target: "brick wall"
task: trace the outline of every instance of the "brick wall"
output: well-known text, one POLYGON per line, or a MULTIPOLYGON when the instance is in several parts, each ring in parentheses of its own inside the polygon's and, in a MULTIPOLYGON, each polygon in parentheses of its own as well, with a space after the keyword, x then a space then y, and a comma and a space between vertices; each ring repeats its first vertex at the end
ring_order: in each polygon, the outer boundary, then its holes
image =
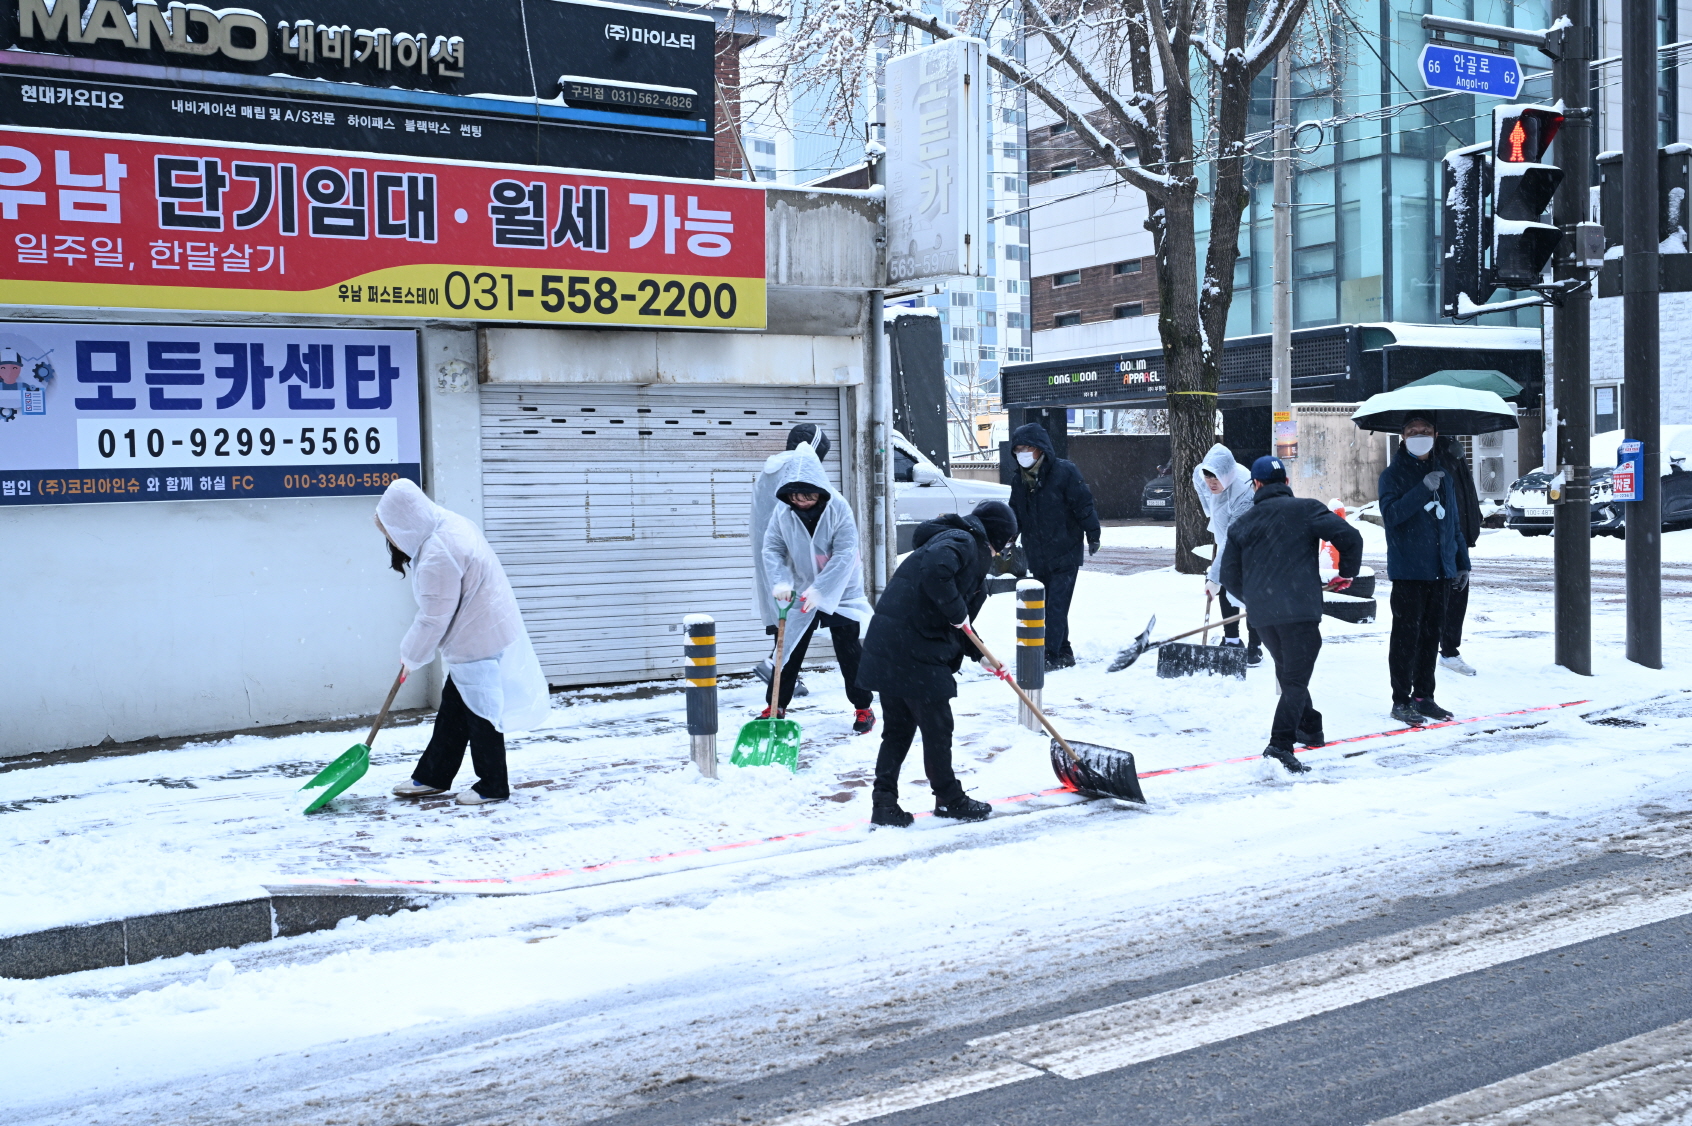
POLYGON ((715 75, 718 86, 716 104, 715 150, 715 173, 720 178, 745 179, 745 162, 735 136, 741 121, 740 88, 740 52, 758 39, 755 35, 718 32, 716 36, 715 75))
POLYGON ((1138 260, 1141 266, 1139 273, 1115 274, 1116 263, 1081 268, 1079 283, 1053 287, 1054 280, 1061 275, 1051 274, 1035 277, 1031 285, 1032 328, 1037 331, 1059 327, 1056 318, 1079 313, 1081 324, 1114 319, 1118 306, 1140 303, 1142 316, 1155 316, 1158 311, 1157 284, 1154 259, 1147 257, 1138 260))
MULTIPOLYGON (((1039 183, 1059 177, 1067 171, 1081 171, 1105 167, 1104 162, 1082 143, 1074 130, 1066 129, 1054 133, 1052 126, 1030 126, 1027 131, 1028 143, 1028 169, 1030 183, 1039 183)), ((1132 152, 1133 144, 1121 127, 1102 109, 1087 115, 1087 120, 1108 138, 1132 152)))

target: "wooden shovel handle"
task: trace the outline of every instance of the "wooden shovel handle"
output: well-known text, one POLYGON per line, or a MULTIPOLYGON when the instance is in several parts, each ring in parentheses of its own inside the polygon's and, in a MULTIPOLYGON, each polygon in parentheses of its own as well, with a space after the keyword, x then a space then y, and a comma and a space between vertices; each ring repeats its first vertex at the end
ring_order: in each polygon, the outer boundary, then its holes
POLYGON ((1218 628, 1244 619, 1246 615, 1242 612, 1231 617, 1212 623, 1208 622, 1204 625, 1163 639, 1147 646, 1148 649, 1157 647, 1167 643, 1205 631, 1211 628, 1218 628))
POLYGON ((783 673, 785 632, 787 624, 787 608, 791 607, 793 599, 789 597, 787 606, 779 616, 774 661, 772 666, 771 689, 769 700, 770 718, 777 718, 780 683, 783 673))
POLYGON ((382 706, 364 743, 367 748, 371 747, 378 732, 384 723, 390 708, 407 676, 403 665, 382 706))
MULTIPOLYGON (((1058 732, 1039 708, 1013 678, 1005 680, 1013 689, 1026 707, 1035 715, 1054 740, 1058 742, 1070 759, 1072 764, 1079 769, 1081 765, 1078 757, 1068 743, 1058 732)), ((1002 669, 1006 667, 988 649, 969 624, 965 623, 962 628, 964 632, 986 658, 1002 669)))

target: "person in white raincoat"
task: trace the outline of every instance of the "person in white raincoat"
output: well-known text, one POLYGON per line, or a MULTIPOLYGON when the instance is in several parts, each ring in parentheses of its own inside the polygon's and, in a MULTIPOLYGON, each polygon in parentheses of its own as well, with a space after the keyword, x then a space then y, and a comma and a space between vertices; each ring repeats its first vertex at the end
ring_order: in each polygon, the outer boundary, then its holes
POLYGON ((387 539, 393 568, 403 575, 408 564, 418 612, 401 643, 400 656, 408 675, 441 656, 448 672, 432 736, 409 781, 394 788, 396 796, 419 797, 443 793, 450 787, 469 744, 478 783, 456 798, 460 804, 475 805, 506 800, 510 795, 503 738, 505 732, 530 730, 542 724, 550 712, 549 693, 510 584, 491 546, 472 522, 435 504, 413 482, 401 478, 388 487, 376 506, 376 524, 387 539))
POLYGON ((751 542, 754 576, 752 595, 754 607, 768 634, 774 637, 777 615, 768 597, 771 583, 766 573, 763 551, 764 536, 779 504, 776 493, 785 476, 785 467, 807 456, 824 462, 831 445, 826 435, 816 423, 799 423, 789 431, 786 451, 769 456, 754 483, 751 508, 751 542))
MULTIPOLYGON (((1237 518, 1252 508, 1254 494, 1249 473, 1241 469, 1228 448, 1219 443, 1212 446, 1193 473, 1194 485, 1203 508, 1209 519, 1208 526, 1215 540, 1215 552, 1207 572, 1206 590, 1217 598, 1221 618, 1232 617, 1242 608, 1232 603, 1220 582, 1220 567, 1230 527, 1237 518)), ((1248 620, 1248 665, 1257 666, 1262 660, 1259 639, 1248 620)), ((1241 645, 1238 622, 1224 626, 1224 644, 1241 645)))
POLYGON ((873 611, 865 596, 854 517, 846 501, 831 494, 821 461, 810 453, 808 444, 803 444, 778 466, 775 494, 778 501, 763 538, 763 568, 769 584, 765 600, 772 621, 780 604, 794 598, 797 604, 788 612, 786 640, 788 651, 781 674, 778 715, 790 702, 811 637, 820 624, 828 625, 848 697, 856 710, 852 729, 861 735, 874 728, 873 693, 856 685, 861 648, 861 625, 871 619, 873 611))

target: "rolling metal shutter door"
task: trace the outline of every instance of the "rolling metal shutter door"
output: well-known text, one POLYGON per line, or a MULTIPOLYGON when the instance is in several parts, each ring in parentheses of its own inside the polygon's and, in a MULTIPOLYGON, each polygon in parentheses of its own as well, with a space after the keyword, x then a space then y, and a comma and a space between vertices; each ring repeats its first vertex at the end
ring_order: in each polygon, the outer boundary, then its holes
MULTIPOLYGON (((704 385, 483 385, 481 392, 485 530, 514 587, 543 669, 552 685, 607 683, 679 675, 683 615, 706 612, 717 619, 720 666, 745 668, 767 655, 769 643, 751 609, 750 503, 751 485, 768 455, 783 450, 789 427, 804 420, 819 423, 838 449, 842 439, 840 389, 704 385)), ((825 461, 832 488, 841 489, 841 459, 836 453, 825 461)))

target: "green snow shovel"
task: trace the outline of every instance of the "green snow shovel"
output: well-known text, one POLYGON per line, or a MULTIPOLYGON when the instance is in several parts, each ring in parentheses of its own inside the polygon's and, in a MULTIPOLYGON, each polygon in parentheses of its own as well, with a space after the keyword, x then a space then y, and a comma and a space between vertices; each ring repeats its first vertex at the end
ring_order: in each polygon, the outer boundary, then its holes
POLYGON ((737 766, 785 765, 796 773, 802 727, 797 722, 777 717, 783 667, 785 634, 788 613, 793 603, 791 597, 780 606, 769 699, 769 718, 751 720, 744 725, 739 733, 730 761, 737 766))
POLYGON ((323 792, 312 800, 303 811, 306 815, 318 811, 362 778, 368 770, 370 759, 370 747, 379 731, 398 692, 406 677, 402 667, 365 741, 353 746, 303 786, 302 791, 324 786, 323 792))

